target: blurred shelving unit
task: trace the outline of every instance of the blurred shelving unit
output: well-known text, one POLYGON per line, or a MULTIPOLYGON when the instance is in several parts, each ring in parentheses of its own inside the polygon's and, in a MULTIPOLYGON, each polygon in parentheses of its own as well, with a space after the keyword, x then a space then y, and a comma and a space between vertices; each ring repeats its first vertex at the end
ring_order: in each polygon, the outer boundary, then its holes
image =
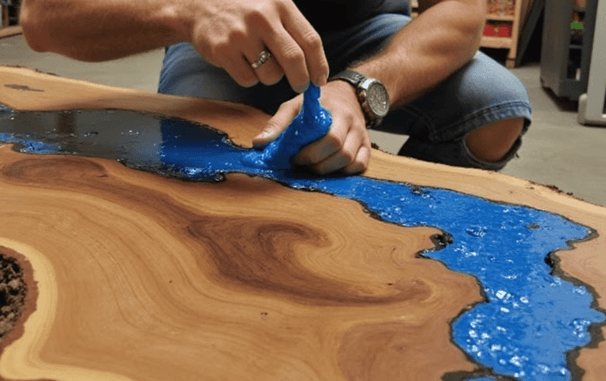
POLYGON ((20 31, 20 27, 18 27, 19 21, 19 11, 21 0, 0 0, 0 37, 5 37, 9 35, 15 34, 16 31, 20 31))
POLYGON ((603 0, 597 7, 595 21, 595 27, 593 35, 593 41, 588 78, 587 92, 582 94, 579 99, 579 109, 578 122, 585 125, 593 125, 606 126, 606 106, 605 102, 606 82, 606 4, 603 0))
POLYGON ((19 16, 20 10, 21 0, 0 0, 0 39, 17 35, 22 33, 22 28, 19 24, 19 16))
POLYGON ((528 19, 534 0, 487 0, 487 4, 488 12, 486 18, 486 23, 484 31, 484 35, 481 42, 482 47, 501 49, 509 49, 505 65, 509 68, 514 68, 519 60, 518 59, 521 32, 528 19))
POLYGON ((586 92, 589 79, 589 72, 593 46, 594 30, 596 22, 597 0, 548 0, 545 6, 545 18, 543 32, 541 58, 541 82, 544 87, 551 89, 556 96, 567 98, 573 101, 578 100, 582 94, 586 92))
POLYGON ((0 28, 8 27, 9 25, 9 10, 7 6, 4 6, 1 2, 0 4, 0 28))
POLYGON ((411 16, 414 18, 418 16, 418 0, 413 0, 408 4, 410 4, 411 10, 411 16))

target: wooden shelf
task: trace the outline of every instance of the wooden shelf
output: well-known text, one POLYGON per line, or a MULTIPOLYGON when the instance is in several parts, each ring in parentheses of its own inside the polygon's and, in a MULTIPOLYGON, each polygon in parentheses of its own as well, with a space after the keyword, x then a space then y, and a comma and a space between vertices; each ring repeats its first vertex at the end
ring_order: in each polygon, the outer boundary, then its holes
POLYGON ((515 21, 515 17, 514 16, 504 15, 503 16, 495 14, 487 14, 486 18, 487 20, 498 21, 511 21, 511 22, 515 21))
POLYGON ((486 19, 489 24, 493 22, 496 24, 505 22, 507 23, 511 23, 510 36, 512 37, 499 37, 483 36, 481 43, 482 48, 483 47, 502 49, 509 49, 506 64, 507 67, 511 68, 515 67, 518 51, 518 46, 520 38, 520 33, 529 15, 534 0, 515 0, 514 7, 514 15, 503 15, 492 13, 486 15, 486 19))
POLYGON ((482 36, 481 46, 484 47, 502 49, 511 49, 513 42, 512 38, 502 37, 496 37, 482 36))

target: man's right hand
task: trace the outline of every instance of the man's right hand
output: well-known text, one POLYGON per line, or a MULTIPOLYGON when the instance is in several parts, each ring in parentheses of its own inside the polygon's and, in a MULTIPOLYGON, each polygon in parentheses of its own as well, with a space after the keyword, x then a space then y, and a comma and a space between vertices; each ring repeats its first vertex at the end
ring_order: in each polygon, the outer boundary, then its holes
POLYGON ((144 1, 112 0, 81 1, 76 0, 27 0, 22 5, 21 20, 25 37, 30 47, 39 52, 50 51, 80 60, 94 62, 115 59, 182 42, 191 42, 206 60, 224 69, 241 86, 251 86, 259 82, 269 85, 277 82, 285 75, 293 89, 298 92, 303 92, 311 81, 319 86, 325 84, 329 69, 320 37, 291 0, 148 0, 144 1), (254 70, 250 64, 257 61, 260 53, 267 48, 273 56, 263 65, 254 70))
POLYGON ((222 68, 240 85, 248 87, 260 82, 267 85, 275 84, 285 75, 293 89, 300 93, 305 91, 311 81, 318 86, 325 85, 328 76, 329 68, 320 37, 291 0, 206 0, 191 2, 193 20, 191 41, 204 58, 212 64, 222 68), (269 50, 272 56, 266 63, 254 70, 250 64, 258 60, 260 51, 269 50))

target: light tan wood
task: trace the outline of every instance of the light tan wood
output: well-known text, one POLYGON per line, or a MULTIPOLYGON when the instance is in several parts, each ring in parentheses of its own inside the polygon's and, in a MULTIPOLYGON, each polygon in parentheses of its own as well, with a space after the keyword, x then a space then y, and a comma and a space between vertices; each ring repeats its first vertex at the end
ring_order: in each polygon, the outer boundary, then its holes
POLYGON ((251 142, 260 126, 268 120, 268 116, 261 111, 234 103, 213 101, 156 94, 150 97, 150 92, 131 89, 122 89, 40 73, 25 68, 0 66, 0 102, 8 105, 15 109, 49 111, 67 109, 108 109, 141 110, 163 115, 178 117, 213 126, 228 133, 235 143, 245 146, 251 146, 251 142))
POLYGON ((495 37, 483 36, 482 39, 482 47, 486 47, 500 49, 506 48, 507 49, 511 48, 513 44, 513 42, 512 38, 502 37, 495 37))
POLYGON ((3 202, 1 244, 22 254, 31 262, 40 293, 37 311, 27 320, 24 336, 4 350, 0 359, 0 374, 7 378, 93 379, 172 380, 207 379, 242 380, 345 380, 347 374, 373 373, 376 380, 400 380, 393 367, 430 380, 439 378, 443 372, 474 368, 450 342, 447 322, 468 304, 481 300, 474 279, 451 272, 437 262, 414 258, 417 252, 433 247, 428 237, 438 231, 428 228, 404 229, 371 219, 357 203, 319 194, 294 191, 270 181, 232 174, 223 184, 191 184, 133 171, 108 160, 62 157, 30 157, 13 152, 6 146, 0 150, 1 174, 0 198, 3 202), (382 352, 371 358, 360 358, 360 353, 374 352, 376 343, 363 339, 370 335, 383 343, 382 352))
POLYGON ((515 19, 516 18, 512 15, 503 15, 487 14, 486 18, 487 20, 502 21, 514 21, 515 19))
MULTIPOLYGON (((407 229, 373 220, 357 203, 317 193, 299 192, 266 180, 236 174, 219 184, 186 183, 128 169, 109 160, 53 156, 30 156, 13 152, 7 144, 0 149, 0 245, 21 254, 31 265, 39 294, 23 321, 22 335, 13 335, 0 356, 0 376, 10 379, 181 380, 371 380, 440 379, 444 373, 477 369, 450 341, 449 321, 470 305, 481 300, 477 284, 469 277, 450 271, 437 262, 416 258, 416 252, 433 246, 428 238, 437 231, 429 228, 407 229)), ((563 271, 595 288, 600 307, 606 307, 606 209, 575 199, 552 188, 492 172, 449 167, 394 156, 375 150, 365 176, 456 190, 498 201, 520 204, 557 213, 596 230, 598 237, 576 245, 574 250, 558 253, 563 271)), ((269 116, 245 106, 154 94, 63 79, 24 69, 0 67, 0 102, 19 110, 103 109, 110 108, 141 110, 194 120, 227 131, 240 144, 247 145, 269 116)), ((577 363, 586 371, 583 380, 602 381, 606 356, 606 346, 603 342, 596 348, 582 350, 577 363)))
POLYGON ((520 36, 520 31, 522 30, 524 21, 524 15, 522 14, 523 4, 525 2, 530 2, 527 0, 515 0, 515 4, 514 19, 512 26, 511 40, 513 42, 511 46, 507 57, 506 66, 509 68, 514 68, 515 66, 517 55, 518 44, 520 36))
POLYGON ((0 39, 17 35, 22 34, 22 27, 20 26, 12 26, 8 27, 0 28, 0 39))

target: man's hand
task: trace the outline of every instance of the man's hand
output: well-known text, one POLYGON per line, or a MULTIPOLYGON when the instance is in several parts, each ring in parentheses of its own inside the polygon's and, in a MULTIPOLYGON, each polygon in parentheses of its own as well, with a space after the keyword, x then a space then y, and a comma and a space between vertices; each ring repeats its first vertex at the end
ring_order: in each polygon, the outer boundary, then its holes
POLYGON ((251 86, 257 83, 274 84, 285 75, 295 91, 304 92, 310 81, 319 86, 325 85, 329 70, 320 37, 291 0, 152 0, 140 1, 118 0, 89 1, 69 0, 26 0, 21 8, 21 21, 27 42, 33 50, 41 52, 51 51, 84 61, 102 61, 119 58, 182 42, 191 42, 205 59, 227 71, 236 82, 244 86, 251 86), (273 55, 268 62, 255 70, 249 65, 259 59, 259 53, 266 49, 273 55))
POLYGON ((311 81, 318 86, 324 85, 328 76, 328 65, 320 37, 291 0, 206 0, 192 3, 193 20, 191 41, 204 58, 214 65, 223 68, 238 84, 248 87, 260 82, 267 85, 277 83, 285 74, 293 90, 300 93, 305 91, 311 81), (252 68, 250 64, 258 60, 259 53, 265 49, 269 50, 272 55, 268 62, 256 69, 252 68))
MULTIPOLYGON (((321 103, 331 114, 333 122, 329 133, 321 139, 303 148, 294 158, 294 164, 308 167, 318 174, 326 174, 338 171, 348 174, 353 174, 365 171, 368 165, 371 150, 369 137, 366 129, 364 116, 353 87, 344 81, 333 81, 322 87, 321 103)), ((276 139, 280 134, 286 128, 299 112, 302 104, 303 96, 300 95, 284 103, 270 120, 264 130, 252 140, 255 146, 264 145, 276 139)))

